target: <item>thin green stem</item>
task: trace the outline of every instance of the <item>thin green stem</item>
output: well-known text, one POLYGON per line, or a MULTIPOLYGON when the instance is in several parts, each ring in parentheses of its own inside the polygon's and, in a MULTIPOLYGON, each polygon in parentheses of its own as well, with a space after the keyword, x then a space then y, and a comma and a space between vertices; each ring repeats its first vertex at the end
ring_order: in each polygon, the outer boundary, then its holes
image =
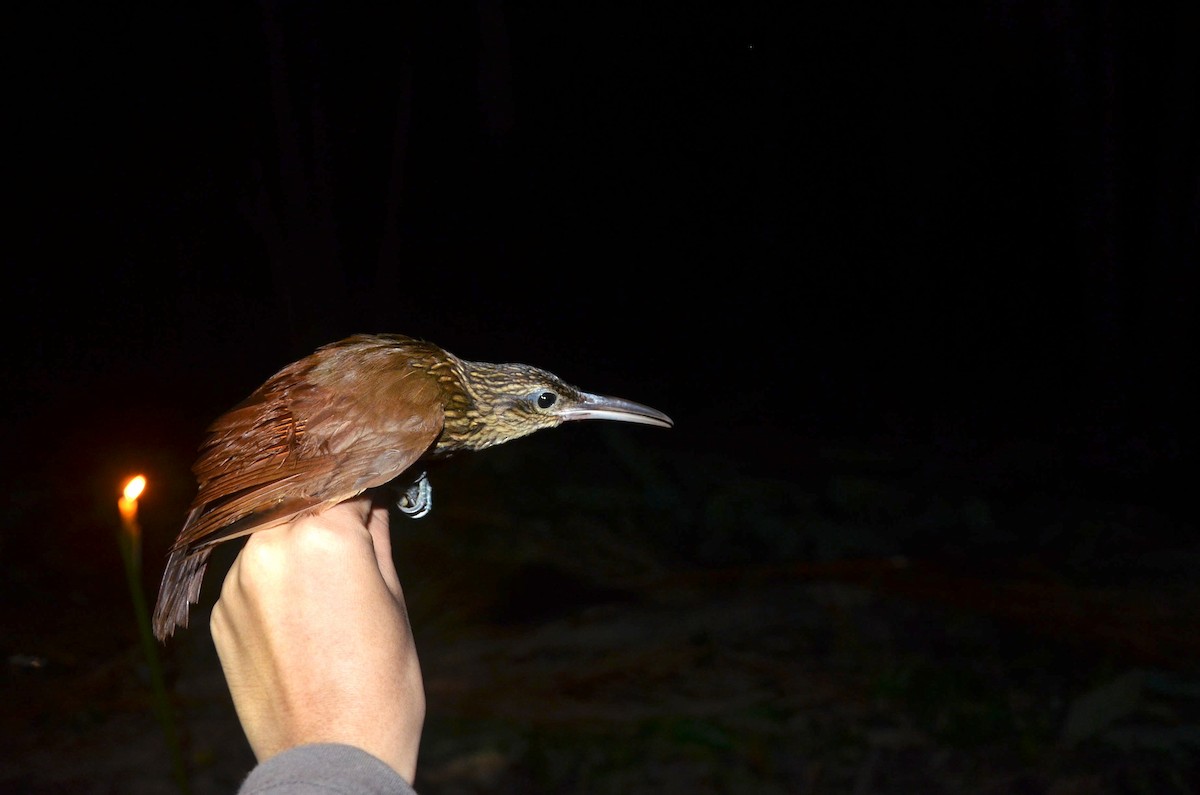
POLYGON ((118 538, 144 654, 150 674, 155 712, 162 727, 171 757, 174 776, 180 792, 186 795, 190 791, 176 720, 168 696, 156 642, 152 632, 149 613, 145 596, 141 583, 140 550, 140 539, 122 531, 118 538))

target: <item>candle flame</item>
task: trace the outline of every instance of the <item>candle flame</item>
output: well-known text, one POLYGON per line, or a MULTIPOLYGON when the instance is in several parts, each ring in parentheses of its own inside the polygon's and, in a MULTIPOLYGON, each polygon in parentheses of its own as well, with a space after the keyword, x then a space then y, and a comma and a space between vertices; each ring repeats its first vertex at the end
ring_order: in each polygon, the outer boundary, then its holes
POLYGON ((139 475, 134 477, 128 482, 124 488, 124 496, 126 500, 133 501, 137 499, 143 491, 146 485, 146 477, 139 475))

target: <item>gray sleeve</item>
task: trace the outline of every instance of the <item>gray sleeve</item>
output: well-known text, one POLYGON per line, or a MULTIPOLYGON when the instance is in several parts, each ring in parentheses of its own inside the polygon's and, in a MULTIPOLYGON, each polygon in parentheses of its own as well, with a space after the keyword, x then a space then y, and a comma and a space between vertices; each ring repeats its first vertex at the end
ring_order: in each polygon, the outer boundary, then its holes
POLYGON ((238 795, 382 795, 415 795, 415 791, 396 771, 374 756, 356 747, 338 744, 311 744, 289 749, 260 764, 252 770, 238 791, 238 795))

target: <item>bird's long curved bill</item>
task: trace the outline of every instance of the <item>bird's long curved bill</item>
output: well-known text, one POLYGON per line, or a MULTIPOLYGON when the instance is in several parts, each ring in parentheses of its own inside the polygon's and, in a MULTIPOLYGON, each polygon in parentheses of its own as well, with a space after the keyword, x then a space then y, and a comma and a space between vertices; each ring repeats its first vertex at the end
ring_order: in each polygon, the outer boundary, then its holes
POLYGON ((647 406, 632 401, 606 396, 583 393, 583 400, 579 405, 563 410, 561 414, 564 421, 593 419, 619 421, 646 424, 662 427, 673 427, 673 421, 665 414, 647 406))

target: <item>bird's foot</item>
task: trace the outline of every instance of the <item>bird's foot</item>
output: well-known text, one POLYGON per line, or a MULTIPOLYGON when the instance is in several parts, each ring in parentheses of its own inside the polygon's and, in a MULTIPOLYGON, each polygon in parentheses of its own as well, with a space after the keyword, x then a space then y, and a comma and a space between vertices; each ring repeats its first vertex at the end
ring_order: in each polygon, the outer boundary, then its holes
POLYGON ((405 488, 397 502, 397 507, 400 512, 412 518, 420 518, 428 514, 432 507, 432 488, 425 472, 422 472, 412 483, 405 488))

